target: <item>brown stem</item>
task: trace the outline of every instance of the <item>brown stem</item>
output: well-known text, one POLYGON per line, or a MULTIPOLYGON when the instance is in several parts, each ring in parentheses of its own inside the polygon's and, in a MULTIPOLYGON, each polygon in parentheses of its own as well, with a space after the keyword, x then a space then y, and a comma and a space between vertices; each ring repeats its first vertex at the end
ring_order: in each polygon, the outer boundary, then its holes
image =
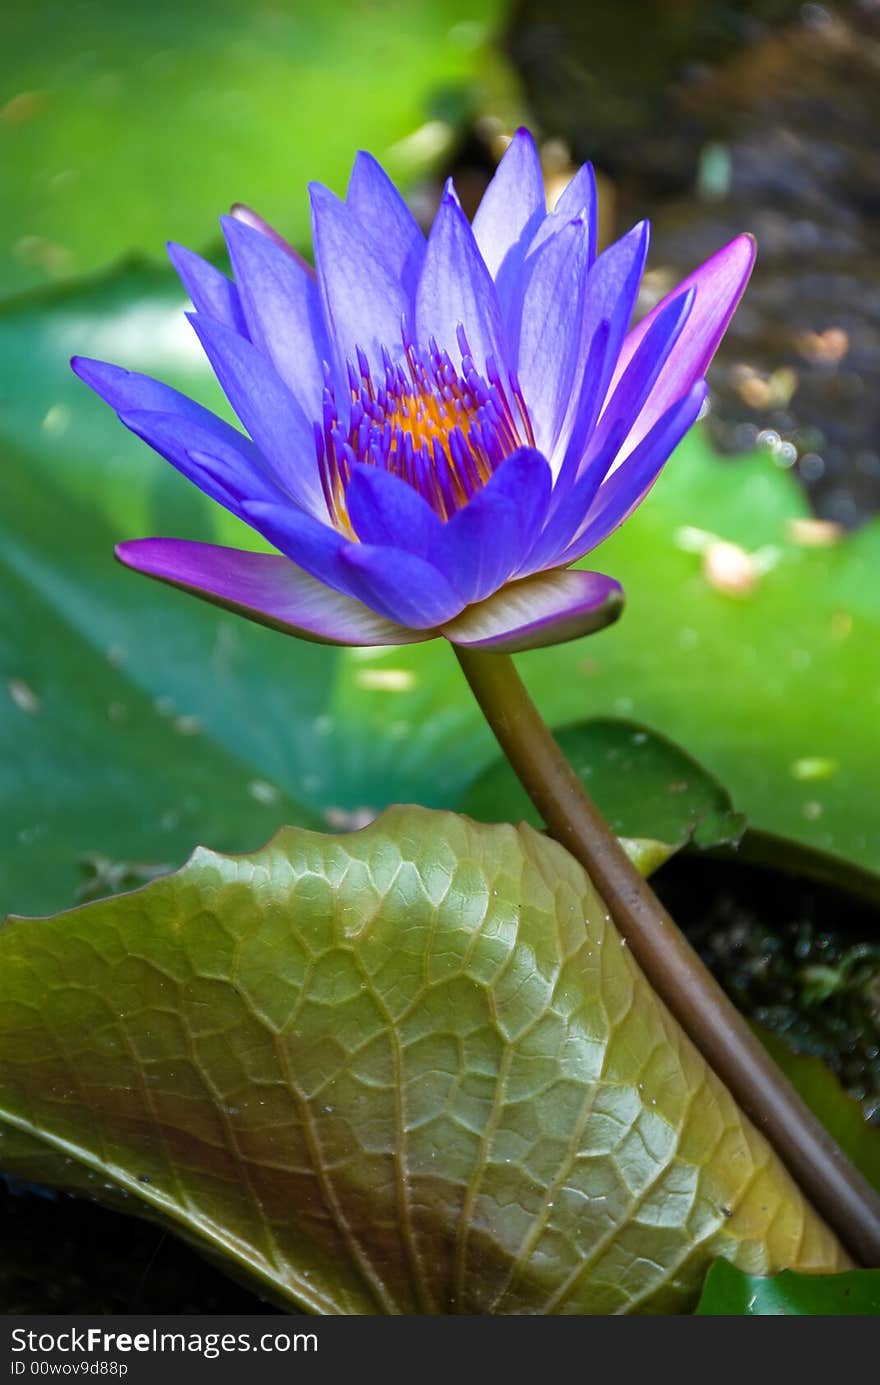
POLYGON ((579 781, 537 711, 509 656, 459 648, 455 650, 468 682, 499 743, 550 832, 584 866, 651 985, 757 1127, 761 1130, 805 1194, 856 1260, 867 1266, 880 1266, 880 1199, 784 1077, 634 866, 579 781))

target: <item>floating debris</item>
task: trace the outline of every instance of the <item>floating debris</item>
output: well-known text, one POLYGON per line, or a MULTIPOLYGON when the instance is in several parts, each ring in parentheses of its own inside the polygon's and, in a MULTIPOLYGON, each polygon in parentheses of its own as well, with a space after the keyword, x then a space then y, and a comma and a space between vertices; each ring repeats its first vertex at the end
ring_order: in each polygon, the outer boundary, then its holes
POLYGON ((15 705, 21 710, 32 715, 36 714, 41 709, 41 701, 35 692, 24 680, 14 677, 7 680, 7 688, 10 696, 15 705))
POLYGON ((354 676, 355 683, 362 689, 373 691, 403 692, 412 689, 416 682, 416 676, 412 671, 403 669, 367 669, 358 669, 354 676))
POLYGON ((835 521, 813 518, 793 518, 786 523, 786 535, 791 541, 804 547, 819 548, 833 547, 841 541, 845 533, 844 527, 835 521))

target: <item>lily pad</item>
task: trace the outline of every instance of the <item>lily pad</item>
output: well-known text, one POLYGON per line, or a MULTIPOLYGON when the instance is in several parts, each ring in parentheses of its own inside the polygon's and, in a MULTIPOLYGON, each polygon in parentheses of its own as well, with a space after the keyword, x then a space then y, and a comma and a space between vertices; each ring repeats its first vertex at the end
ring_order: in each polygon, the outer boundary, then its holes
MULTIPOLYGON (((0 854, 0 898, 5 908, 49 909, 148 878, 151 871, 177 867, 201 837, 224 849, 254 848, 283 821, 311 824, 324 820, 299 800, 307 770, 295 747, 315 746, 314 722, 325 706, 332 667, 315 647, 271 640, 270 633, 190 604, 159 602, 114 565, 111 548, 123 525, 181 523, 209 536, 223 520, 163 469, 138 479, 138 461, 100 415, 85 416, 65 359, 73 336, 118 332, 138 337, 142 312, 156 329, 177 319, 181 295, 171 297, 168 276, 133 270, 119 282, 54 300, 55 313, 25 319, 42 328, 38 353, 6 374, 10 391, 24 390, 4 411, 5 504, 0 524, 0 679, 4 841, 8 848, 0 854), (199 690, 222 687, 214 716, 207 715, 199 690), (89 312, 96 299, 103 305, 97 320, 89 312)), ((27 337, 17 311, 0 320, 4 365, 12 365, 27 337)), ((162 349, 187 365, 186 337, 162 349)))
POLYGON ((299 240, 309 235, 305 184, 314 177, 343 189, 356 140, 389 163, 396 175, 412 178, 449 148, 457 124, 473 103, 474 83, 494 61, 488 41, 503 11, 499 0, 387 0, 369 7, 339 0, 319 5, 257 6, 242 0, 222 0, 208 10, 167 0, 131 0, 123 6, 104 0, 77 9, 36 0, 7 15, 0 61, 0 136, 4 215, 0 246, 0 288, 2 292, 98 268, 136 248, 160 258, 169 237, 198 248, 217 240, 217 215, 235 201, 249 202, 299 240))
POLYGON ((697 1311, 697 1315, 820 1315, 827 1316, 880 1314, 880 1269, 851 1271, 833 1275, 805 1275, 789 1270, 773 1277, 758 1277, 744 1273, 725 1260, 719 1260, 710 1270, 697 1311))
MULTIPOLYGON (((674 743, 638 724, 621 720, 598 719, 558 729, 555 736, 567 759, 620 838, 659 841, 665 849, 663 860, 687 843, 702 847, 738 844, 746 825, 743 816, 735 812, 728 793, 700 766, 674 743)), ((482 821, 526 821, 540 828, 542 821, 507 761, 501 757, 475 780, 461 804, 461 810, 482 821)))
POLYGON ((593 1313, 689 1310, 711 1259, 722 1254, 754 1273, 792 1265, 821 1273, 847 1264, 839 1247, 645 982, 581 868, 561 847, 527 827, 487 826, 424 809, 394 809, 362 832, 333 837, 289 828, 252 856, 224 857, 200 850, 183 870, 136 891, 46 920, 9 919, 0 932, 0 1159, 11 1173, 78 1187, 90 1180, 96 1197, 126 1195, 290 1304, 319 1313, 593 1313))

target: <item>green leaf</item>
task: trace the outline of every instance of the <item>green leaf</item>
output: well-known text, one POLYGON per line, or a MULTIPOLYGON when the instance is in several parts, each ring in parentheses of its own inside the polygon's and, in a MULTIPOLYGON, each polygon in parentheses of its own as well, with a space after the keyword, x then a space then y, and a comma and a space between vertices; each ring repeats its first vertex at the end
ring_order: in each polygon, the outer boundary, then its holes
POLYGON ((722 1258, 709 1271, 702 1297, 696 1311, 698 1315, 875 1315, 880 1313, 880 1269, 852 1271, 831 1275, 806 1275, 787 1270, 774 1277, 764 1278, 747 1275, 722 1258))
POLYGON ((755 1031, 776 1062, 845 1153, 876 1189, 880 1192, 880 1131, 866 1120, 862 1105, 847 1093, 823 1060, 819 1057, 794 1052, 786 1041, 761 1025, 754 1024, 755 1031))
POLYGON ((0 246, 0 293, 100 267, 135 248, 159 258, 169 237, 199 249, 217 239, 217 218, 234 201, 249 202, 298 241, 308 240, 307 182, 318 177, 342 192, 356 147, 365 147, 387 162, 395 175, 410 178, 438 158, 453 141, 456 125, 473 104, 473 83, 497 58, 486 49, 503 10, 498 0, 386 0, 370 7, 337 0, 318 5, 257 6, 245 0, 218 0, 208 10, 167 0, 131 0, 123 6, 104 0, 76 9, 35 0, 7 17, 0 61, 0 159, 4 172, 4 215, 0 246))
POLYGON ((185 869, 134 892, 46 920, 10 919, 0 931, 0 1159, 20 1177, 55 1163, 54 1182, 132 1194, 151 1212, 253 1276, 279 1299, 319 1313, 583 1313, 685 1311, 695 1303, 709 1260, 722 1254, 754 1272, 787 1266, 830 1271, 847 1263, 830 1235, 648 987, 576 861, 529 827, 489 826, 421 809, 394 809, 364 831, 335 838, 290 828, 253 856, 222 857, 200 849, 185 869))
MULTIPOLYGON (((597 719, 560 729, 555 734, 562 751, 616 833, 625 839, 652 840, 660 848, 650 866, 652 870, 689 841, 700 847, 737 844, 744 829, 744 819, 734 811, 729 795, 706 771, 671 741, 635 723, 610 719, 597 719)), ((526 821, 541 828, 541 819, 505 758, 499 758, 474 781, 461 805, 462 811, 482 821, 526 821)))

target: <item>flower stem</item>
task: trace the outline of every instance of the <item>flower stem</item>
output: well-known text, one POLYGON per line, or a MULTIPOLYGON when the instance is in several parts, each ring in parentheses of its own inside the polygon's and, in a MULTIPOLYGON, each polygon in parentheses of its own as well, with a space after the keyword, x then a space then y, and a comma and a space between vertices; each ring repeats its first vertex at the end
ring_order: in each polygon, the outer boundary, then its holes
POLYGON ((762 1131, 807 1198, 837 1234, 855 1260, 867 1266, 880 1266, 880 1199, 863 1176, 852 1165, 780 1071, 632 863, 585 790, 541 718, 510 657, 457 647, 455 651, 469 684, 497 740, 551 834, 583 865, 649 982, 751 1120, 762 1131))

